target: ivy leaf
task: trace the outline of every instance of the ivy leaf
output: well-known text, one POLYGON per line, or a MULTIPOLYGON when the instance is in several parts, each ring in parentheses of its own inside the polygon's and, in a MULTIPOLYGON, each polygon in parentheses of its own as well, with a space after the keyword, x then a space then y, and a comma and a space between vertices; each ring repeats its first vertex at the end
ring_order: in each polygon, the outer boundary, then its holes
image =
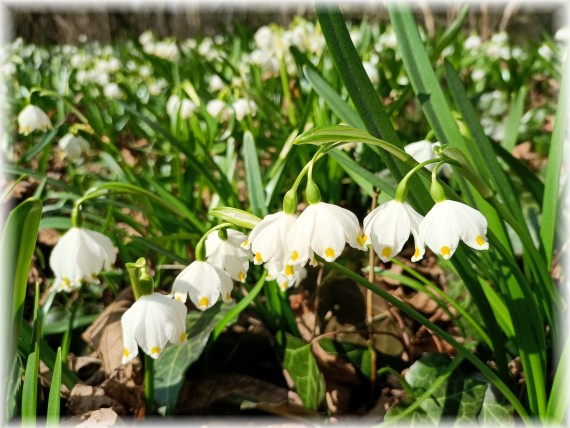
POLYGON ((326 387, 323 376, 318 367, 314 356, 312 352, 310 344, 285 333, 285 352, 283 366, 289 373, 295 384, 295 388, 305 407, 314 410, 318 410, 325 397, 325 393, 326 387))
POLYGON ((161 413, 170 414, 175 407, 179 393, 185 378, 186 371, 200 356, 206 345, 211 332, 213 331, 217 324, 235 304, 231 303, 218 303, 205 312, 189 312, 186 318, 187 334, 187 344, 180 346, 168 346, 161 354, 155 364, 155 401, 161 413))

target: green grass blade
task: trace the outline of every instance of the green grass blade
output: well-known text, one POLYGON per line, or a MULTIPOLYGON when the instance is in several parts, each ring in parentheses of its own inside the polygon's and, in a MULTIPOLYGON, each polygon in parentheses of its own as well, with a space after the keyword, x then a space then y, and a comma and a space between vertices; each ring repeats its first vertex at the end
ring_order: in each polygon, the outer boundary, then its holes
POLYGON ((52 381, 50 387, 46 421, 48 426, 53 426, 58 424, 60 419, 60 395, 62 364, 61 347, 58 347, 54 368, 52 376, 52 381))
POLYGON ((462 30, 464 21, 467 16, 469 11, 469 8, 466 4, 461 10, 458 15, 454 22, 447 28, 441 38, 437 42, 435 47, 430 57, 434 61, 438 58, 442 51, 455 40, 459 32, 462 30))
POLYGON ((549 399, 546 413, 547 417, 547 423, 562 426, 567 412, 568 398, 568 377, 570 353, 570 339, 567 339, 562 352, 555 374, 549 399))
POLYGON ((13 297, 4 300, 3 314, 5 326, 11 326, 10 330, 9 355, 8 361, 12 361, 16 344, 19 338, 22 321, 24 302, 26 295, 28 275, 37 238, 42 210, 42 202, 36 198, 29 198, 16 207, 9 215, 5 224, 1 242, 1 249, 4 262, 2 278, 2 283, 5 289, 5 295, 13 297))
POLYGON ((356 111, 351 107, 340 96, 320 74, 316 68, 307 66, 303 66, 303 73, 314 90, 325 102, 337 116, 351 126, 360 129, 365 130, 366 126, 356 111))
POLYGON ((265 203, 265 195, 259 163, 255 142, 252 134, 248 130, 244 134, 244 145, 242 154, 244 159, 247 185, 250 207, 254 214, 263 217, 267 215, 267 209, 265 203))
POLYGON ((560 91, 558 106, 555 118, 554 130, 551 139, 546 173, 544 197, 542 204, 542 217, 540 235, 544 251, 547 261, 547 266, 550 267, 554 245, 556 224, 559 196, 560 174, 564 151, 564 144, 568 113, 568 106, 569 78, 568 76, 570 55, 567 60, 560 91))
POLYGON ((28 355, 24 377, 24 382, 23 386, 21 410, 22 412, 22 422, 25 424, 35 424, 36 420, 37 399, 38 385, 39 355, 39 347, 36 342, 34 352, 28 355))
POLYGON ((516 146, 520 124, 524 109, 524 104, 528 90, 524 85, 519 91, 511 102, 510 109, 505 126, 505 137, 501 143, 501 144, 506 150, 511 151, 516 146))

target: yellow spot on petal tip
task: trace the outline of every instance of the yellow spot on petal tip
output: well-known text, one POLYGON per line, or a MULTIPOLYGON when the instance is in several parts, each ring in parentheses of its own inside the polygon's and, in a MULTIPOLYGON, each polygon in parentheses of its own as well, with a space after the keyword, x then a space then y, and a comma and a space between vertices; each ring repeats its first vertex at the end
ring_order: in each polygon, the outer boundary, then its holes
POLYGON ((285 275, 289 277, 290 276, 294 275, 294 268, 290 265, 286 265, 285 268, 285 275))
POLYGON ((227 301, 231 300, 231 294, 232 293, 228 292, 226 294, 226 299, 227 301))
POLYGON ((206 297, 202 297, 199 302, 199 307, 202 308, 207 308, 209 303, 209 299, 206 297))
POLYGON ((292 253, 291 258, 292 261, 294 262, 298 259, 299 255, 297 251, 295 249, 292 253))
POLYGON ((151 355, 156 355, 160 353, 160 348, 155 346, 156 347, 152 347, 151 351, 151 355))
POLYGON ((246 240, 242 243, 242 247, 245 248, 247 248, 249 246, 249 242, 250 241, 246 240))
POLYGON ((451 253, 451 252, 450 248, 446 246, 442 246, 440 251, 442 256, 447 257, 445 256, 449 257, 451 253))
POLYGON ((65 278, 64 276, 63 281, 65 285, 65 286, 69 287, 70 285, 70 279, 66 277, 65 278))
POLYGON ((420 248, 418 247, 416 247, 415 250, 413 257, 414 258, 418 258, 420 254, 420 248))
POLYGON ((476 241, 479 246, 484 246, 486 242, 484 239, 481 235, 479 235, 476 237, 476 241))
POLYGON ((283 281, 281 284, 281 288, 284 290, 286 290, 288 285, 287 281, 283 281))
POLYGON ((259 264, 261 263, 263 259, 260 253, 261 252, 257 252, 255 255, 255 261, 258 265, 259 264))
POLYGON ((127 348, 124 348, 123 352, 123 356, 126 358, 128 358, 130 353, 129 352, 127 348))
POLYGON ((391 257, 392 251, 391 247, 385 247, 382 249, 381 256, 388 259, 392 258, 391 257))
POLYGON ((245 275, 243 271, 240 271, 238 275, 239 279, 240 282, 244 282, 245 280, 245 275))
POLYGON ((176 296, 175 299, 180 302, 182 302, 182 298, 180 296, 176 296))
POLYGON ((184 342, 185 341, 187 337, 185 332, 183 332, 180 336, 179 338, 180 342, 184 342))
POLYGON ((358 245, 362 247, 364 246, 367 239, 367 236, 365 234, 363 235, 358 234, 357 237, 357 241, 358 245))
POLYGON ((335 253, 333 249, 329 247, 325 249, 325 258, 332 259, 334 259, 335 255, 335 253))

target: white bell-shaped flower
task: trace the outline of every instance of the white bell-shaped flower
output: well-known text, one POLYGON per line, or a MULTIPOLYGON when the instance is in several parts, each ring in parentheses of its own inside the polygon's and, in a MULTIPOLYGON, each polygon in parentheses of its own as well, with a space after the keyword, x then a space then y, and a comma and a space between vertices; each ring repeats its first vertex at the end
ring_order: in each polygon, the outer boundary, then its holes
POLYGON ((22 110, 18 115, 17 119, 18 123, 18 131, 20 134, 27 135, 36 130, 44 131, 48 129, 52 129, 52 125, 49 117, 45 112, 35 105, 30 104, 25 107, 22 110))
POLYGON ((221 295, 224 302, 231 302, 231 292, 233 288, 233 282, 229 275, 222 269, 211 264, 206 261, 200 261, 196 260, 183 270, 175 279, 172 289, 175 299, 185 303, 187 294, 195 306, 202 310, 206 310, 215 304, 221 295))
POLYGON ((211 264, 224 270, 229 274, 231 278, 237 281, 245 282, 249 265, 249 252, 240 246, 248 239, 246 235, 238 231, 231 229, 226 229, 227 235, 227 239, 221 239, 217 230, 209 233, 205 241, 206 251, 206 260, 211 264))
POLYGON ((275 263, 276 269, 290 279, 292 279, 294 274, 294 267, 288 263, 290 256, 290 252, 288 246, 288 237, 294 225, 298 218, 296 214, 289 214, 282 211, 277 213, 265 216, 252 230, 247 240, 243 243, 242 247, 246 249, 252 248, 253 256, 253 260, 256 266, 271 260, 275 263))
POLYGON ((459 202, 448 200, 444 200, 435 204, 422 221, 419 228, 419 247, 422 248, 425 243, 431 250, 447 259, 451 258, 457 248, 460 239, 464 241, 468 246, 478 250, 485 250, 490 247, 486 239, 487 221, 485 217, 477 210, 465 204, 459 202))
POLYGON ((58 141, 58 147, 63 151, 65 155, 69 160, 74 161, 80 159, 84 153, 88 151, 90 147, 90 145, 82 136, 78 135, 73 135, 72 133, 68 133, 58 141))
POLYGON ((314 253, 331 263, 342 253, 346 242, 354 248, 366 251, 366 237, 362 235, 357 217, 351 212, 333 204, 319 202, 310 205, 305 209, 293 226, 290 234, 289 243, 290 254, 289 265, 304 265, 311 259, 311 264, 315 265, 314 253))
POLYGON ((164 349, 168 342, 176 344, 183 344, 187 342, 185 320, 187 312, 185 305, 180 302, 160 293, 155 293, 148 295, 144 295, 137 299, 133 304, 121 317, 121 323, 124 347, 123 351, 122 364, 126 364, 138 355, 138 344, 148 356, 156 359, 164 349))
POLYGON ((364 232, 381 260, 386 263, 400 252, 411 233, 416 243, 416 250, 411 261, 416 261, 423 257, 424 249, 417 245, 418 241, 419 227, 423 217, 419 214, 407 203, 392 200, 382 204, 369 213, 364 220, 364 232))
POLYGON ((52 251, 49 262, 51 268, 55 275, 54 287, 58 291, 70 292, 80 287, 82 282, 91 283, 98 283, 97 275, 104 269, 109 271, 116 259, 116 249, 108 237, 98 232, 83 228, 73 227, 60 238, 52 251))
MULTIPOLYGON (((441 143, 435 143, 425 140, 420 141, 408 144, 404 147, 404 151, 414 158, 418 163, 421 163, 438 157, 434 152, 433 148, 441 143)), ((431 171, 434 167, 434 164, 430 164, 425 167, 431 171)))
POLYGON ((218 118, 222 120, 227 120, 229 117, 228 107, 224 101, 219 99, 214 99, 207 102, 206 108, 207 112, 212 116, 218 118))
POLYGON ((232 106, 234 110, 237 121, 242 121, 246 115, 255 116, 257 110, 257 106, 255 102, 251 100, 248 100, 244 98, 240 98, 235 101, 232 106))
POLYGON ((272 260, 263 265, 267 272, 266 281, 271 281, 275 280, 281 289, 285 290, 299 284, 301 282, 307 277, 307 271, 304 267, 296 270, 294 272, 290 277, 285 276, 283 272, 279 272, 273 260, 272 260))

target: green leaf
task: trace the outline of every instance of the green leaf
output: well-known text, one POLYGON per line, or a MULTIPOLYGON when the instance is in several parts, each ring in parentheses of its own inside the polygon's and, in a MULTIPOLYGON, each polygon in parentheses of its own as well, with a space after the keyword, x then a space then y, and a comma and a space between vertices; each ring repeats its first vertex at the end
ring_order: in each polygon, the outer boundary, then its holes
POLYGON ((251 209, 255 215, 262 216, 268 215, 265 203, 265 195, 264 190, 255 143, 253 136, 248 130, 244 134, 244 139, 243 156, 245 165, 246 178, 249 200, 251 207, 251 209))
POLYGON ((303 73, 314 90, 325 102, 337 116, 351 126, 362 130, 366 130, 366 126, 356 111, 351 107, 337 93, 330 85, 320 74, 314 66, 303 66, 303 73))
POLYGON ((519 132, 520 123, 524 109, 524 104, 528 89, 523 85, 511 103, 510 109, 505 126, 505 137, 502 141, 501 144, 506 150, 511 151, 516 145, 519 132))
POLYGON ((512 406, 508 404, 502 395, 495 389, 490 384, 485 393, 481 410, 479 417, 479 421, 485 426, 503 426, 507 425, 511 426, 514 425, 513 411, 512 406))
POLYGON ((42 210, 42 204, 38 198, 29 198, 16 207, 9 215, 4 227, 1 244, 1 249, 4 260, 2 272, 2 283, 5 289, 5 296, 12 296, 10 309, 10 299, 3 299, 4 303, 3 316, 5 325, 11 325, 9 361, 11 361, 20 332, 22 321, 24 302, 26 294, 28 274, 37 238, 42 210))
POLYGON ((46 421, 48 426, 52 426, 59 423, 60 417, 60 392, 61 382, 62 364, 61 347, 58 347, 57 354, 52 377, 52 381, 50 387, 46 421))
MULTIPOLYGON (((466 375, 457 368, 451 377, 448 371, 448 377, 433 390, 428 398, 422 399, 418 407, 411 413, 412 424, 439 424, 447 417, 454 417, 455 423, 475 422, 481 408, 488 385, 485 380, 473 375, 466 375)), ((449 357, 445 354, 432 354, 423 357, 412 365, 406 374, 405 378, 409 385, 415 390, 416 396, 431 388, 440 377, 444 375, 451 364, 449 357)), ((386 417, 387 422, 404 411, 414 401, 402 401, 387 412, 386 417)))
POLYGON ((175 407, 180 389, 184 381, 187 368, 199 358, 207 343, 210 334, 221 319, 234 307, 233 303, 220 303, 203 312, 189 312, 186 318, 187 334, 187 344, 179 346, 175 345, 167 347, 156 360, 155 369, 155 388, 154 397, 160 413, 171 414, 175 407))
POLYGON ((560 175, 563 158, 565 135, 568 113, 568 101, 569 87, 568 66, 570 59, 567 59, 559 96, 559 101, 555 118, 554 128, 551 139, 546 173, 544 197, 542 204, 542 217, 540 235, 544 252, 546 254, 547 266, 550 267, 554 245, 559 197, 560 175))
POLYGON ((36 420, 37 396, 38 386, 37 384, 38 380, 39 360, 39 348, 36 342, 34 352, 28 355, 24 379, 21 408, 22 412, 22 422, 25 424, 34 424, 36 420))
POLYGON ((352 179, 367 193, 372 196, 373 187, 378 188, 383 193, 388 195, 393 198, 395 193, 395 189, 393 185, 385 181, 380 177, 363 168, 346 154, 339 150, 332 150, 326 153, 337 161, 352 179))
POLYGON ((567 414, 568 396, 569 396, 568 391, 570 347, 570 339, 566 339, 556 370, 548 402, 547 411, 548 423, 555 425, 562 425, 567 414))
MULTIPOLYGON (((40 339, 39 343, 41 359, 52 372, 55 366, 56 354, 44 339, 40 339)), ((18 351, 21 355, 25 355, 25 354, 29 348, 32 338, 33 333, 32 328, 29 324, 23 323, 21 327, 21 332, 18 344, 18 351)), ((79 381, 77 375, 70 370, 66 365, 62 365, 62 382, 70 391, 79 381)))
POLYGON ((314 356, 311 349, 311 344, 306 342, 284 332, 285 346, 283 368, 287 370, 295 384, 295 389, 305 407, 314 410, 318 410, 325 398, 326 387, 323 376, 318 367, 314 356))
POLYGON ((248 212, 239 209, 228 207, 219 207, 213 209, 209 211, 210 214, 225 221, 246 228, 251 229, 262 220, 260 218, 248 212))
POLYGON ((42 139, 37 143, 35 144, 22 156, 21 161, 23 163, 27 162, 33 158, 37 154, 41 152, 45 149, 51 152, 51 149, 46 149, 47 146, 50 145, 53 140, 56 136, 59 130, 59 127, 56 127, 49 132, 43 135, 42 139))

